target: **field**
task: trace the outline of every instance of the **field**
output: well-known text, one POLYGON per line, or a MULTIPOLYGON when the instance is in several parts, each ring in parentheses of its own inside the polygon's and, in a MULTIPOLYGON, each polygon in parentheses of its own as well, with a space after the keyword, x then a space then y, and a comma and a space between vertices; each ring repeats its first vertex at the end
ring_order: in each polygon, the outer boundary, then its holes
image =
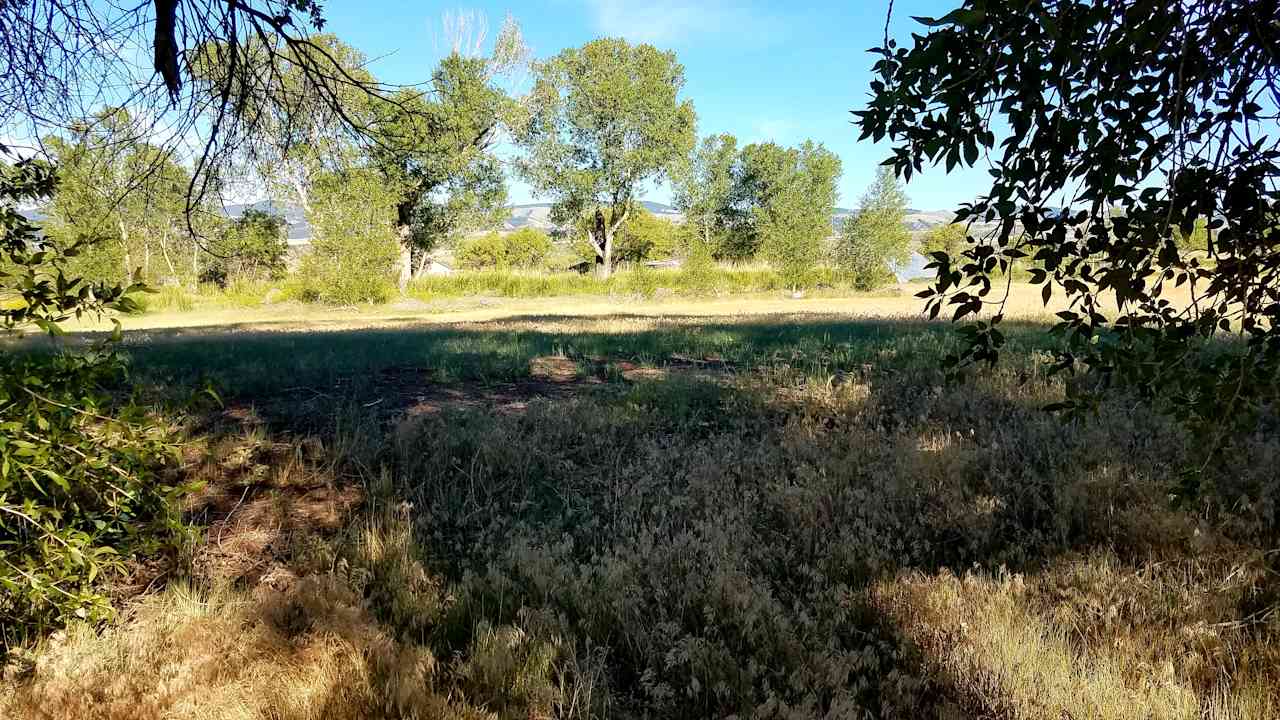
POLYGON ((1081 718, 1260 719, 1280 716, 1280 476, 1276 423, 1207 465, 1203 444, 1153 409, 1119 393, 1092 418, 1067 422, 1041 410, 1064 393, 1064 378, 1045 376, 1038 362, 1050 348, 1035 290, 1015 286, 1009 351, 1002 366, 945 385, 937 362, 955 343, 950 326, 923 322, 908 291, 863 297, 762 297, 709 300, 455 300, 370 310, 220 309, 149 314, 129 321, 125 342, 133 375, 164 409, 198 386, 217 392, 181 421, 188 441, 181 471, 206 483, 187 510, 196 529, 186 553, 115 580, 126 611, 108 628, 74 627, 11 662, 0 686, 0 716, 28 718, 705 717, 1081 718), (1188 493, 1186 468, 1203 466, 1195 493, 1188 493))

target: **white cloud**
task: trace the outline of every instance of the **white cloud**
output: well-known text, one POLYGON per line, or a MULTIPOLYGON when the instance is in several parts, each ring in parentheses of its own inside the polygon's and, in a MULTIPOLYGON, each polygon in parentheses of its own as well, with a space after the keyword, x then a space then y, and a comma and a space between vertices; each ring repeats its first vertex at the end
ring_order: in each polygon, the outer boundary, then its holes
POLYGON ((586 0, 593 13, 597 30, 604 35, 622 37, 633 42, 642 42, 665 47, 677 46, 698 35, 732 35, 740 40, 746 36, 762 36, 769 19, 749 7, 721 2, 683 2, 679 0, 660 0, 650 3, 638 3, 621 0, 586 0))
POLYGON ((761 118, 752 125, 752 132, 756 141, 765 142, 770 141, 785 145, 798 128, 797 124, 793 120, 782 118, 761 118))

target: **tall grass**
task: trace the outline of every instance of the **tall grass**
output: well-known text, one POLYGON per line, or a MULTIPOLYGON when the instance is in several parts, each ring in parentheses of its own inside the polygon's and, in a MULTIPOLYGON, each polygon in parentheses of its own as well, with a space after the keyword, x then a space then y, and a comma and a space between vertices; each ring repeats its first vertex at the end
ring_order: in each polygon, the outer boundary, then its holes
MULTIPOLYGON (((496 271, 465 271, 447 275, 424 277, 411 284, 412 297, 424 300, 480 295, 520 298, 593 295, 598 296, 637 296, 641 297, 730 295, 780 291, 788 288, 777 272, 766 266, 744 267, 722 266, 696 273, 678 269, 631 268, 617 271, 606 281, 593 274, 496 271)), ((835 270, 821 268, 813 274, 812 287, 850 290, 852 285, 835 270)))
MULTIPOLYGON (((152 343, 133 355, 139 378, 176 385, 212 368, 234 414, 254 413, 255 442, 320 444, 315 470, 251 471, 284 463, 228 450, 248 478, 223 490, 241 520, 262 512, 270 537, 254 547, 279 565, 242 590, 177 585, 141 603, 127 623, 96 634, 82 627, 38 652, 25 674, 0 690, 0 716, 116 718, 143 716, 324 718, 391 717, 946 717, 1270 720, 1280 706, 1280 521, 1275 504, 1280 441, 1265 433, 1241 439, 1233 454, 1206 468, 1202 494, 1175 505, 1168 498, 1180 470, 1203 457, 1182 428, 1131 397, 1118 396, 1091 417, 1064 422, 1039 410, 1065 393, 1063 381, 1034 371, 1041 334, 1010 333, 1011 364, 947 386, 936 366, 951 337, 931 324, 790 319, 723 321, 556 318, 435 330, 253 335, 215 347, 201 338, 152 343), (280 526, 307 513, 288 503, 290 487, 316 474, 359 486, 369 499, 337 534, 284 533, 280 526), (536 363, 579 366, 551 390, 530 375, 536 363), (265 485, 275 503, 234 500, 265 485)), ((302 447, 282 457, 314 457, 302 447)))

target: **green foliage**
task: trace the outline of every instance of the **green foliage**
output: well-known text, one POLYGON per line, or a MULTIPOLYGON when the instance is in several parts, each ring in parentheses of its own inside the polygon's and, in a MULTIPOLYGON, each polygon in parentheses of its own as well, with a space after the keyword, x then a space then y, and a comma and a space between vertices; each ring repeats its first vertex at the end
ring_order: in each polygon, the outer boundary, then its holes
POLYGON ((212 248, 214 259, 204 271, 202 279, 225 287, 229 282, 248 281, 282 278, 285 270, 285 257, 288 247, 286 238, 284 218, 258 210, 250 209, 228 226, 217 238, 212 248))
MULTIPOLYGON (((187 193, 192 177, 169 153, 138 139, 144 135, 142 126, 123 109, 106 109, 72 126, 67 137, 53 136, 43 139, 58 164, 59 186, 48 207, 51 217, 45 232, 65 244, 79 243, 83 251, 68 268, 80 276, 103 281, 125 281, 138 269, 146 280, 193 280, 200 248, 187 229, 187 193)), ((203 226, 205 213, 195 213, 198 225, 203 226)))
POLYGON ((923 237, 920 248, 921 254, 927 255, 940 252, 957 259, 967 246, 967 229, 965 224, 952 222, 932 228, 923 237))
POLYGON ((671 258, 676 251, 677 241, 676 227, 672 222, 658 217, 640 205, 631 210, 615 241, 614 254, 615 262, 639 262, 671 258))
POLYGON ((976 166, 981 155, 996 150, 989 189, 959 210, 957 220, 999 223, 963 263, 937 260, 937 282, 922 294, 933 317, 945 309, 956 320, 990 316, 965 328, 966 348, 947 362, 950 369, 997 361, 1005 338, 999 327, 1004 303, 991 279, 1021 257, 1035 259, 1031 281, 1042 286, 1046 304, 1058 292, 1068 301, 1053 332, 1070 342, 1052 361, 1052 370, 1091 372, 1097 381, 1076 383, 1060 408, 1085 411, 1120 384, 1157 399, 1204 431, 1210 452, 1255 426, 1260 412, 1280 398, 1280 232, 1273 221, 1280 213, 1280 152, 1277 148, 1277 96, 1262 89, 1273 75, 1280 31, 1270 7, 1264 20, 1251 3, 1166 3, 1159 0, 1036 4, 1024 10, 971 0, 941 18, 918 18, 925 28, 908 47, 878 47, 871 103, 857 114, 863 138, 893 142, 890 163, 907 178, 929 163, 976 166), (1201 222, 1214 235, 1210 255, 1179 252, 1178 242, 1192 243, 1201 222), (1169 302, 1165 291, 1188 284, 1197 287, 1194 303, 1169 302), (1066 212, 1058 207, 1066 196, 1075 200, 1066 212))
POLYGON ((704 245, 710 245, 713 235, 720 233, 733 222, 734 214, 731 205, 734 187, 734 165, 737 158, 737 139, 729 133, 705 137, 694 149, 689 159, 673 177, 676 207, 684 213, 687 223, 695 227, 701 236, 704 245))
POLYGON ((313 230, 312 248, 301 261, 293 292, 300 300, 332 304, 350 304, 387 301, 393 292, 392 277, 399 254, 394 230, 396 193, 387 187, 378 173, 366 168, 355 169, 321 175, 315 181, 308 217, 313 230))
POLYGON ((911 237, 904 224, 907 205, 906 197, 892 169, 882 166, 877 173, 876 180, 863 196, 857 215, 845 223, 837 241, 836 252, 836 263, 852 276, 855 287, 862 289, 871 289, 894 280, 892 265, 905 263, 909 259, 911 237))
POLYGON ((841 170, 840 159, 820 144, 807 141, 798 148, 783 148, 773 143, 749 145, 743 150, 734 200, 749 212, 749 232, 759 238, 760 252, 779 272, 790 287, 811 285, 813 272, 823 257, 825 240, 831 234, 831 220, 837 193, 836 186, 841 170))
POLYGON ((1179 227, 1173 228, 1173 235, 1178 248, 1183 251, 1208 251, 1208 218, 1197 218, 1189 231, 1179 227))
POLYGON ((492 232, 461 241, 454 254, 458 267, 468 269, 534 269, 544 267, 553 248, 552 241, 547 234, 534 228, 523 228, 505 235, 492 232))
POLYGON ((605 277, 612 271, 614 237, 634 208, 635 194, 644 183, 668 175, 682 163, 693 145, 695 116, 692 103, 677 97, 684 83, 684 72, 674 55, 644 44, 633 46, 621 39, 598 39, 578 48, 569 49, 540 65, 531 98, 529 121, 518 131, 518 142, 528 151, 518 167, 535 190, 555 198, 554 219, 571 223, 589 217, 588 238, 605 277))
MULTIPOLYGON (((7 645, 30 633, 76 618, 97 620, 109 615, 110 606, 97 581, 136 553, 152 554, 177 538, 179 531, 176 497, 184 490, 165 470, 172 462, 172 446, 144 408, 133 403, 113 401, 109 391, 123 378, 123 365, 113 353, 99 349, 84 355, 19 355, 0 351, 0 643, 7 645)), ((0 331, 13 332, 32 326, 58 334, 58 321, 110 311, 131 312, 137 307, 129 296, 141 286, 91 284, 65 274, 64 267, 80 248, 48 237, 37 241, 34 227, 12 208, 16 203, 47 197, 55 190, 55 177, 51 166, 23 160, 0 174, 0 252, 5 260, 0 276, 0 331)))

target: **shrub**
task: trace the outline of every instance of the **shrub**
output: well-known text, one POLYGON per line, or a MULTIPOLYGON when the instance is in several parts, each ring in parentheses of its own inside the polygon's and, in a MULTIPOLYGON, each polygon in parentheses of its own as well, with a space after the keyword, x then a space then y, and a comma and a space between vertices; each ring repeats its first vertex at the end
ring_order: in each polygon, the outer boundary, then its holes
POLYGON ((213 248, 214 260, 205 270, 201 279, 225 287, 230 281, 247 280, 278 279, 284 275, 287 244, 284 218, 251 208, 222 231, 216 239, 213 248))
POLYGON ((290 295, 303 301, 333 304, 352 304, 366 302, 386 302, 394 293, 392 276, 400 252, 394 234, 394 195, 372 170, 357 169, 323 176, 315 183, 309 217, 314 233, 311 250, 303 258, 290 295))
POLYGON ((647 209, 638 206, 629 215, 615 241, 614 254, 615 262, 640 262, 670 258, 675 253, 677 244, 677 230, 675 225, 669 221, 659 218, 647 209))
MULTIPOLYGON (((134 553, 152 554, 178 537, 180 527, 175 499, 185 489, 167 473, 174 449, 143 408, 131 402, 113 402, 108 391, 123 379, 123 363, 105 347, 87 354, 27 355, 0 352, 0 630, 0 643, 11 644, 29 633, 61 624, 72 618, 99 619, 110 613, 110 605, 96 582, 134 553)), ((6 263, 0 281, 0 331, 12 332, 32 325, 56 334, 58 323, 73 316, 138 309, 129 296, 141 286, 91 285, 65 275, 65 261, 79 249, 49 237, 37 242, 34 228, 12 208, 20 201, 50 196, 55 186, 51 167, 24 160, 0 173, 0 250, 6 263)))
POLYGON ((507 267, 532 269, 544 267, 553 249, 550 237, 542 231, 532 228, 522 228, 505 236, 505 259, 507 267))
POLYGON ((460 242, 455 254, 455 261, 461 269, 505 269, 516 268, 529 269, 545 267, 553 248, 550 237, 544 232, 531 228, 522 228, 505 236, 495 232, 483 234, 460 242))

